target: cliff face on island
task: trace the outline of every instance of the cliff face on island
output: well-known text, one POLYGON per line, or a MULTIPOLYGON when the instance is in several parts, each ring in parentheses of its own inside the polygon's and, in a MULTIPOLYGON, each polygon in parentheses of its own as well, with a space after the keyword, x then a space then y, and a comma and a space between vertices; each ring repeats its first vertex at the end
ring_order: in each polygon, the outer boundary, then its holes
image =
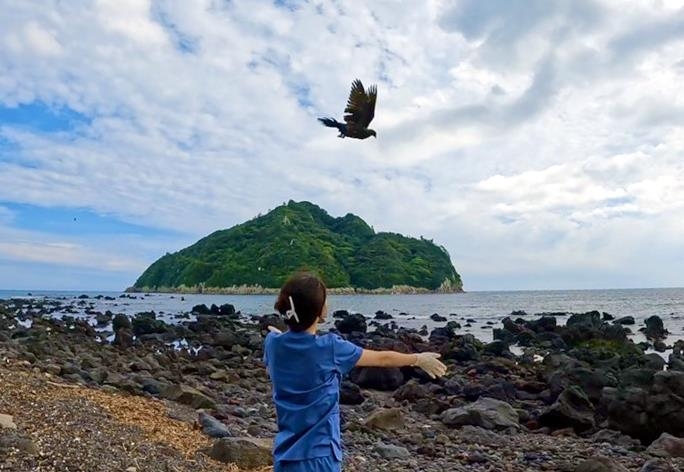
POLYGON ((167 253, 151 265, 138 279, 130 290, 185 291, 219 292, 228 289, 247 292, 280 287, 286 278, 296 270, 306 269, 318 273, 329 287, 341 291, 434 291, 457 292, 462 290, 461 278, 455 269, 446 250, 429 240, 412 238, 393 233, 377 233, 361 218, 351 213, 337 219, 312 203, 291 201, 263 215, 228 229, 216 231, 186 248, 172 254, 167 253))

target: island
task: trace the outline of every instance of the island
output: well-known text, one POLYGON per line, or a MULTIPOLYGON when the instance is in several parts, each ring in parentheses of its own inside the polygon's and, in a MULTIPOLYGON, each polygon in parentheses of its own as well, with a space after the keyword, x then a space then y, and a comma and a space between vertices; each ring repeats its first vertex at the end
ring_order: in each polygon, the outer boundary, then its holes
POLYGON ((165 254, 146 269, 128 292, 224 293, 272 293, 278 290, 288 276, 299 270, 308 270, 317 273, 334 293, 453 293, 463 291, 462 280, 452 263, 447 249, 422 236, 415 238, 388 232, 377 232, 361 218, 350 213, 342 217, 334 217, 314 203, 290 201, 264 214, 227 229, 216 231, 178 252, 165 254))

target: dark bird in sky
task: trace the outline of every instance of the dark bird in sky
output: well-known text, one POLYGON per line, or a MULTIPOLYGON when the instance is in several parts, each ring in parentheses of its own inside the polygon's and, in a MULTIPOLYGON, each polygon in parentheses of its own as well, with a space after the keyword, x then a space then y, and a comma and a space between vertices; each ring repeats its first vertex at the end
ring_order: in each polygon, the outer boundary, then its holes
POLYGON ((376 85, 369 86, 366 92, 361 81, 357 78, 352 84, 351 90, 344 113, 344 124, 332 118, 319 118, 323 125, 338 129, 340 133, 338 137, 342 138, 346 137, 360 139, 365 139, 371 136, 376 137, 376 132, 368 127, 374 117, 377 94, 377 89, 376 85))

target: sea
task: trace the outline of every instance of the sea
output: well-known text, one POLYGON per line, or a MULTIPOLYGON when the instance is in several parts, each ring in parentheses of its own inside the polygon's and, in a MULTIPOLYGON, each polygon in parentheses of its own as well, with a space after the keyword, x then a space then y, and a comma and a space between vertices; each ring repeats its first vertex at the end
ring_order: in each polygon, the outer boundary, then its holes
MULTIPOLYGON (((548 312, 573 312, 578 313, 596 310, 618 317, 633 316, 636 322, 633 339, 638 342, 644 340, 638 330, 648 316, 657 315, 663 319, 665 326, 671 333, 666 341, 669 345, 684 337, 684 288, 650 288, 644 289, 521 291, 487 291, 450 294, 384 295, 330 295, 328 301, 329 314, 337 310, 361 313, 372 319, 377 311, 389 312, 399 326, 419 328, 426 325, 430 329, 446 323, 432 321, 431 315, 438 314, 462 325, 458 333, 470 333, 485 342, 491 342, 493 328, 499 327, 502 319, 516 311, 523 311, 530 315, 548 312)), ((87 295, 95 310, 132 315, 145 311, 154 311, 160 318, 174 323, 178 314, 190 312, 193 306, 230 303, 245 316, 273 313, 274 295, 235 295, 138 293, 125 295, 121 292, 41 291, 0 290, 0 298, 35 298, 60 299, 78 309, 78 296, 87 295), (98 295, 114 298, 113 300, 95 299, 98 295)), ((558 317, 559 324, 564 324, 566 317, 558 317)), ((329 316, 328 325, 335 321, 329 316)))

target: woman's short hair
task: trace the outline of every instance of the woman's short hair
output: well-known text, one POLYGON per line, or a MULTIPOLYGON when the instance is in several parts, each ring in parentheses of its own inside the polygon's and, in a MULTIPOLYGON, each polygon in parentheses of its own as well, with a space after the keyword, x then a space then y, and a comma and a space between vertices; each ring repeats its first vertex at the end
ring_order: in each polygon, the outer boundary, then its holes
POLYGON ((281 315, 286 315, 287 311, 294 309, 296 317, 286 317, 285 322, 291 331, 298 332, 304 331, 310 327, 322 313, 327 297, 327 290, 325 285, 321 279, 314 274, 309 272, 300 272, 291 276, 282 287, 274 307, 281 315), (292 301, 293 306, 291 306, 290 297, 292 301))

